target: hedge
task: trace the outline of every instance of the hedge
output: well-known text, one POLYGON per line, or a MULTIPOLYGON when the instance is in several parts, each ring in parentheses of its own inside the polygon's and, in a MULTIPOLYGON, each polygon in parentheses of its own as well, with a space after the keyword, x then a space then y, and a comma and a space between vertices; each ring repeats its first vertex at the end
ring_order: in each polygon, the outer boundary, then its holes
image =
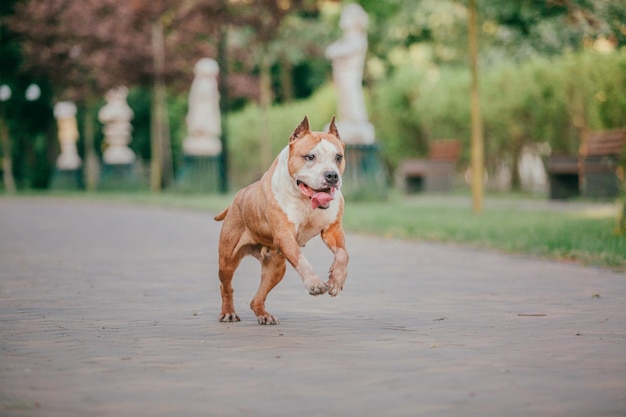
MULTIPOLYGON (((585 128, 593 130, 626 127, 626 53, 615 52, 610 54, 583 53, 565 55, 554 59, 540 58, 519 64, 506 63, 490 68, 483 68, 480 76, 481 90, 481 103, 487 160, 494 169, 496 161, 516 155, 523 145, 545 143, 555 152, 577 152, 581 130, 585 128)), ((469 71, 465 68, 417 68, 405 67, 399 69, 392 77, 376 86, 371 113, 378 137, 385 146, 387 160, 393 168, 404 158, 424 154, 433 139, 457 138, 465 143, 464 159, 468 158, 469 143, 471 132, 469 121, 469 71)))
MULTIPOLYGON (((524 145, 548 144, 553 152, 577 152, 581 128, 598 129, 626 127, 626 52, 609 54, 586 53, 564 55, 553 59, 539 58, 521 63, 505 63, 481 70, 481 102, 488 169, 492 170, 503 160, 513 162, 524 145)), ((458 138, 465 144, 461 165, 468 162, 470 137, 469 86, 470 76, 466 67, 437 67, 433 65, 425 68, 410 66, 398 68, 393 75, 373 86, 368 92, 368 109, 386 160, 392 171, 404 158, 426 155, 429 142, 438 139, 458 138)), ((252 104, 243 110, 228 116, 228 136, 231 185, 237 188, 257 179, 268 168, 261 162, 261 120, 259 107, 252 104)), ((286 145, 288 137, 306 114, 314 130, 321 130, 336 111, 336 98, 334 88, 326 84, 309 99, 271 107, 268 122, 273 156, 286 145)))

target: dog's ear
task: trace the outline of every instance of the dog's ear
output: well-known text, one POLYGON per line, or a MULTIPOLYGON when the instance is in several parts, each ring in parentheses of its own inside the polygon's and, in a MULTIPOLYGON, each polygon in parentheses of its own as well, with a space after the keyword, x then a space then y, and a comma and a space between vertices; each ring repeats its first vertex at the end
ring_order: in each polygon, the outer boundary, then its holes
POLYGON ((307 116, 305 116, 303 120, 298 127, 296 127, 289 140, 289 144, 296 140, 304 136, 310 132, 309 124, 307 116))
POLYGON ((332 134, 341 140, 339 133, 335 124, 335 116, 333 116, 330 122, 328 130, 328 133, 332 134))

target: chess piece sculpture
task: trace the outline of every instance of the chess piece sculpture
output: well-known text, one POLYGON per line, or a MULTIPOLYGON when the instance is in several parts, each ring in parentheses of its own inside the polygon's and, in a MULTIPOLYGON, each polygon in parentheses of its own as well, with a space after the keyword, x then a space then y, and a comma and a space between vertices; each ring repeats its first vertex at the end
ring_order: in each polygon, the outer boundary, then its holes
POLYGON ((186 118, 188 135, 183 144, 183 151, 186 155, 197 156, 215 156, 221 154, 222 148, 220 139, 221 131, 221 119, 219 103, 220 97, 217 78, 219 71, 218 62, 209 58, 202 58, 195 64, 194 71, 195 78, 192 83, 189 94, 189 110, 186 118))
POLYGON ((79 137, 76 116, 76 106, 73 102, 67 101, 63 101, 55 104, 53 112, 54 116, 57 121, 58 133, 58 138, 60 145, 60 153, 55 164, 59 170, 69 171, 78 169, 82 163, 80 156, 78 155, 76 143, 79 137))
POLYGON ((98 115, 99 120, 104 124, 104 138, 106 146, 103 155, 103 159, 105 163, 111 165, 132 164, 135 160, 135 154, 128 146, 131 141, 131 136, 132 126, 130 122, 134 115, 126 100, 129 90, 125 87, 119 87, 109 91, 106 95, 106 105, 101 108, 98 115))

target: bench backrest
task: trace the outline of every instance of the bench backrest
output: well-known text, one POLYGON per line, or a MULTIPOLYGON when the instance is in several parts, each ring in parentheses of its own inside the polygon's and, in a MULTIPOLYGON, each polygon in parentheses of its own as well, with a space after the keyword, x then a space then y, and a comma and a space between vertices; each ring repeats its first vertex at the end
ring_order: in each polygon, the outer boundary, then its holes
POLYGON ((461 145, 460 141, 453 139, 449 139, 447 140, 440 140, 434 141, 430 144, 428 158, 429 160, 442 161, 456 162, 460 154, 461 150, 461 145))
POLYGON ((582 156, 591 156, 620 155, 626 142, 626 129, 617 129, 615 130, 593 131, 589 131, 583 134, 583 139, 580 151, 582 156))

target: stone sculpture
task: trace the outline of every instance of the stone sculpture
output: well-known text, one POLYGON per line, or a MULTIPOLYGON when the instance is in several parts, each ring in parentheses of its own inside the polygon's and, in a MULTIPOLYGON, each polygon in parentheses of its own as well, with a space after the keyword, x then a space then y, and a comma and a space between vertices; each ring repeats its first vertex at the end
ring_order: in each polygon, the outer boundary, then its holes
POLYGON ((103 154, 103 159, 106 164, 114 165, 131 164, 135 161, 135 153, 127 146, 131 141, 131 136, 132 126, 130 122, 134 115, 126 100, 129 90, 125 87, 119 87, 109 91, 106 95, 107 104, 100 109, 98 116, 99 120, 104 124, 104 136, 106 147, 103 154))
POLYGON ((368 44, 367 37, 368 16, 359 4, 352 3, 345 6, 342 12, 339 24, 344 33, 342 38, 330 45, 326 50, 326 57, 332 61, 333 73, 333 81, 337 91, 338 103, 338 119, 336 123, 342 139, 348 144, 374 144, 375 134, 373 126, 369 122, 362 89, 363 72, 368 44))
POLYGON ((77 170, 81 165, 82 161, 78 154, 76 145, 79 135, 77 126, 76 113, 77 109, 74 103, 69 101, 63 101, 55 104, 53 114, 57 121, 58 133, 58 139, 60 143, 60 153, 55 164, 59 170, 77 170))
POLYGON ((215 156, 221 154, 222 148, 220 139, 221 131, 221 119, 219 103, 220 96, 218 88, 217 77, 219 73, 219 67, 215 60, 208 58, 202 58, 195 64, 194 71, 195 77, 191 85, 189 96, 189 110, 186 118, 188 135, 183 144, 183 151, 186 155, 199 156, 215 156))

